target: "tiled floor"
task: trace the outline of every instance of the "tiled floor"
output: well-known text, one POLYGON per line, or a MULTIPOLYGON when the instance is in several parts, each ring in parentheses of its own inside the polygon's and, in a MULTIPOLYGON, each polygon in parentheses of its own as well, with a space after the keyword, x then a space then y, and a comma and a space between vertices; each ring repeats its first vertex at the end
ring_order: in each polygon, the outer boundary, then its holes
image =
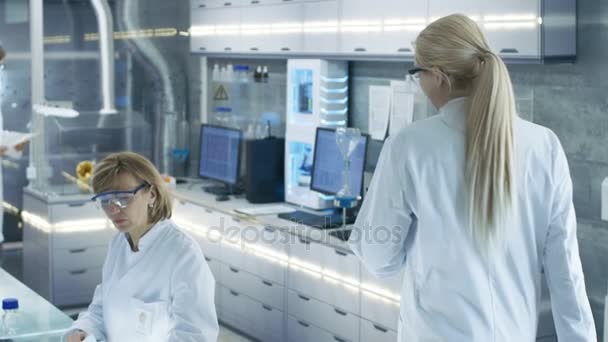
MULTIPOLYGON (((0 266, 16 278, 22 281, 22 252, 20 244, 6 244, 4 249, 2 262, 0 266)), ((218 342, 249 342, 252 341, 244 337, 227 327, 221 326, 218 342)), ((64 311, 71 316, 76 316, 83 309, 70 309, 64 311)))

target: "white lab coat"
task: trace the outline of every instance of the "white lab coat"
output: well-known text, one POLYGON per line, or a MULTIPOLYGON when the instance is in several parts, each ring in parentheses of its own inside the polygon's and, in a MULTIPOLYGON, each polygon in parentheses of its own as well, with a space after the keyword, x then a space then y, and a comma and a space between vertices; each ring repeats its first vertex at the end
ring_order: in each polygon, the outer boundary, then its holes
POLYGON ((465 98, 451 100, 441 109, 439 115, 413 124, 387 140, 381 153, 371 185, 348 243, 369 271, 378 276, 392 275, 404 268, 400 310, 399 341, 406 342, 428 341, 533 342, 536 337, 542 277, 544 272, 551 293, 553 314, 559 340, 570 342, 596 341, 596 333, 585 288, 576 235, 576 218, 572 202, 572 186, 566 156, 556 136, 550 130, 518 118, 514 125, 517 196, 516 204, 519 214, 511 218, 502 249, 498 249, 487 259, 481 258, 466 232, 464 166, 465 98), (390 232, 390 239, 379 240, 390 232))
POLYGON ((176 341, 209 342, 217 340, 219 328, 214 301, 215 280, 199 246, 191 237, 180 231, 171 220, 165 220, 156 224, 139 242, 139 252, 132 252, 125 234, 121 233, 116 235, 111 242, 102 273, 102 283, 97 286, 92 302, 86 312, 81 314, 72 327, 94 335, 97 340, 105 340, 111 342, 132 341, 161 342, 176 341))

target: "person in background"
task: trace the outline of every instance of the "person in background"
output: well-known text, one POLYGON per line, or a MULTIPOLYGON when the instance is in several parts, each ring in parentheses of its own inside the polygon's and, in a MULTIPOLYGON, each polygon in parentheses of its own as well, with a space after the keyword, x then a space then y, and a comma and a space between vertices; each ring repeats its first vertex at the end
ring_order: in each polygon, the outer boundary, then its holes
POLYGON ((86 312, 80 314, 70 331, 64 335, 64 340, 71 342, 94 338, 111 342, 132 341, 186 341, 209 342, 217 340, 219 328, 214 301, 215 280, 197 242, 178 228, 170 219, 172 212, 172 199, 159 173, 152 163, 140 155, 129 152, 120 152, 108 156, 95 166, 92 183, 95 194, 93 198, 103 210, 119 232, 111 241, 102 271, 102 282, 97 286, 91 303, 86 312))
MULTIPOLYGON (((3 95, 3 90, 5 86, 4 70, 5 66, 4 64, 7 54, 0 41, 0 131, 3 131, 3 117, 2 113, 3 95)), ((3 206, 1 205, 3 201, 3 190, 2 167, 0 164, 0 267, 2 266, 3 258, 3 245, 4 241, 3 226, 3 206)), ((8 155, 15 156, 19 156, 28 142, 23 142, 14 146, 8 146, 0 145, 0 157, 5 157, 8 155)))
POLYGON ((368 270, 378 276, 389 276, 404 270, 399 321, 399 342, 429 341, 532 342, 536 340, 542 277, 546 278, 550 292, 554 321, 559 341, 578 342, 596 342, 596 331, 587 296, 576 235, 577 225, 572 199, 572 183, 565 153, 556 135, 551 130, 518 118, 509 72, 501 58, 492 52, 479 26, 465 15, 451 15, 430 23, 416 39, 415 68, 409 72, 418 76, 421 88, 439 112, 437 116, 414 123, 388 139, 383 147, 369 191, 358 216, 349 244, 368 270))

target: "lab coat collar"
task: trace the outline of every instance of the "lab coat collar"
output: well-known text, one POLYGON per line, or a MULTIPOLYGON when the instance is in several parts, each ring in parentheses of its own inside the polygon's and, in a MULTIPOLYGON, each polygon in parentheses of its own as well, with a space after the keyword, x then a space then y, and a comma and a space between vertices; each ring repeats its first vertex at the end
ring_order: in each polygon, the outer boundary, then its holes
MULTIPOLYGON (((138 248, 138 254, 144 251, 151 245, 152 245, 165 229, 164 229, 168 224, 170 220, 161 220, 151 227, 148 232, 141 237, 139 241, 138 248)), ((127 244, 130 249, 129 238, 128 233, 124 233, 124 236, 127 241, 127 244)))
POLYGON ((466 97, 459 97, 451 100, 447 102, 444 106, 440 108, 439 113, 442 120, 448 125, 460 131, 465 132, 466 122, 466 97))

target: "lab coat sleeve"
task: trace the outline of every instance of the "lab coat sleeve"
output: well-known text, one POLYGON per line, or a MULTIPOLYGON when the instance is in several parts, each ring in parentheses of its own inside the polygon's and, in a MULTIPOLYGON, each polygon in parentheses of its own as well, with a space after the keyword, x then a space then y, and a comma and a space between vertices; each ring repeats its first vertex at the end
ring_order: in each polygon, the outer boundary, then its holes
POLYGON ((182 255, 171 276, 171 302, 169 311, 172 323, 168 341, 173 342, 216 342, 219 334, 219 326, 215 306, 215 280, 198 244, 193 242, 179 255, 182 255))
POLYGON ((554 156, 553 175, 554 193, 549 226, 544 251, 544 268, 550 292, 554 320, 559 341, 578 342, 584 342, 596 341, 596 335, 594 323, 587 295, 579 253, 576 231, 577 227, 575 211, 572 201, 572 183, 565 154, 558 141, 554 156))
POLYGON ((64 339, 70 333, 78 329, 85 331, 89 335, 93 335, 97 341, 101 341, 106 339, 104 330, 103 315, 103 307, 102 303, 103 293, 103 282, 96 287, 92 301, 86 312, 82 312, 72 326, 70 330, 64 335, 64 339))
POLYGON ((377 277, 387 277, 398 273, 405 262, 407 251, 406 239, 411 230, 413 220, 413 215, 405 195, 407 191, 404 179, 405 169, 400 169, 404 158, 397 156, 393 141, 390 137, 386 142, 382 150, 368 191, 365 198, 348 242, 352 250, 361 260, 368 271, 377 277))

